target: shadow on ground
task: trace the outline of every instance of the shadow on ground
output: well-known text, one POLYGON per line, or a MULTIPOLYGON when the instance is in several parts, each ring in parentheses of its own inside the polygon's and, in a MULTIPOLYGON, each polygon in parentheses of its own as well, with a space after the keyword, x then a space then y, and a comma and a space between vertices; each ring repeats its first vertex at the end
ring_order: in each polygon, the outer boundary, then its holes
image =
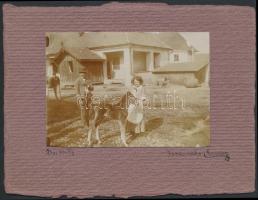
POLYGON ((65 101, 63 100, 59 101, 52 99, 48 99, 47 102, 47 124, 51 124, 73 118, 80 116, 80 112, 78 108, 77 104, 72 101, 65 101))

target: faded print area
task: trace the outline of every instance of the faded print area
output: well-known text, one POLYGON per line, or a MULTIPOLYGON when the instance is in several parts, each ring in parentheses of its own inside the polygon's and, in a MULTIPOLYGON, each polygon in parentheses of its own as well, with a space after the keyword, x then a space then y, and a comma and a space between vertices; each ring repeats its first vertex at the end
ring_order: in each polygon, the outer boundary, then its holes
POLYGON ((210 70, 209 55, 209 33, 205 32, 119 32, 47 32, 46 37, 46 88, 47 120, 46 128, 47 134, 47 146, 60 147, 199 147, 208 146, 210 142, 210 98, 209 75, 210 70))

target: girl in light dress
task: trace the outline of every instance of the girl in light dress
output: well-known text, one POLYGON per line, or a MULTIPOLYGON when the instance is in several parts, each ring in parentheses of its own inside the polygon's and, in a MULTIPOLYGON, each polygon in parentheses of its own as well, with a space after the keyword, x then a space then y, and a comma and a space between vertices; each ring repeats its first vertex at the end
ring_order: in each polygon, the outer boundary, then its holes
POLYGON ((132 82, 132 86, 130 89, 131 94, 133 95, 135 99, 133 104, 129 104, 128 111, 128 118, 127 116, 128 121, 132 122, 132 123, 136 124, 135 131, 135 133, 145 132, 145 128, 143 103, 146 99, 144 91, 143 82, 143 81, 142 77, 138 76, 134 76, 132 79, 131 84, 132 82))

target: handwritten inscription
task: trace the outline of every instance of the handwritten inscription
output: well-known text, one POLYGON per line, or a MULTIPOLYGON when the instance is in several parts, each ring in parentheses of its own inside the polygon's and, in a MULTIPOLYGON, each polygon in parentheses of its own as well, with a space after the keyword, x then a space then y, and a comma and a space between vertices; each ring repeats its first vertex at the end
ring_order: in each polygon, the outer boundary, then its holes
POLYGON ((47 155, 52 156, 60 156, 58 155, 62 156, 60 155, 67 156, 74 156, 75 154, 73 150, 71 149, 46 149, 46 151, 47 155))
POLYGON ((204 150, 206 151, 200 151, 184 152, 179 152, 171 151, 167 151, 168 156, 171 157, 190 157, 194 156, 201 157, 209 159, 222 158, 226 161, 230 161, 230 154, 227 152, 219 151, 215 151, 213 152, 209 150, 204 150))

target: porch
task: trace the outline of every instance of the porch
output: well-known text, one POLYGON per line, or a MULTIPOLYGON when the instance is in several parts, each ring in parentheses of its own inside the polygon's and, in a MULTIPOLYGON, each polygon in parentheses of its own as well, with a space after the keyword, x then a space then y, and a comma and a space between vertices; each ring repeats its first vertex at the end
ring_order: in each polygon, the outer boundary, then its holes
POLYGON ((102 51, 100 52, 105 59, 103 66, 104 84, 121 84, 130 85, 132 76, 137 75, 144 76, 142 77, 148 81, 151 77, 150 76, 152 71, 160 66, 161 54, 160 52, 156 52, 149 50, 145 50, 132 48, 128 47, 129 48, 115 49, 102 51))

